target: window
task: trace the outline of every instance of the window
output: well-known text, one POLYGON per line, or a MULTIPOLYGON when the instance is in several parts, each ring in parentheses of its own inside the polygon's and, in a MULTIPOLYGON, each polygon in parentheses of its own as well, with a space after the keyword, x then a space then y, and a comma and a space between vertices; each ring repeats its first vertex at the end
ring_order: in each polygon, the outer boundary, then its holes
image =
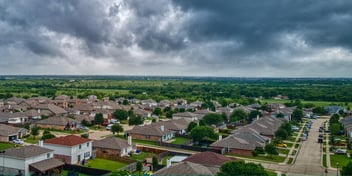
POLYGON ((90 152, 86 152, 85 154, 84 152, 84 158, 90 157, 90 152))
POLYGON ((47 155, 47 158, 50 158, 51 154, 49 152, 47 155))
POLYGON ((82 145, 79 145, 79 149, 83 148, 82 147, 82 145))
POLYGON ((90 144, 90 143, 88 141, 87 146, 88 148, 90 144))

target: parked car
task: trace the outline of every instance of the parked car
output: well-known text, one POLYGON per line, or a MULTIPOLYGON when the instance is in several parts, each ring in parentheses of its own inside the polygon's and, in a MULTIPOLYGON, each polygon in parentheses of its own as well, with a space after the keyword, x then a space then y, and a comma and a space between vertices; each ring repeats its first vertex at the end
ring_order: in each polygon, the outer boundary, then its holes
POLYGON ((110 122, 112 124, 119 123, 121 122, 117 119, 111 119, 110 122))
POLYGON ((87 131, 89 131, 89 128, 85 126, 81 126, 80 128, 79 126, 79 129, 87 131))
POLYGON ((283 147, 287 148, 287 144, 284 143, 280 143, 276 145, 279 147, 283 147))
POLYGON ((12 141, 13 143, 22 145, 23 144, 25 143, 20 139, 16 139, 12 141))
POLYGON ((300 129, 296 126, 291 126, 291 129, 294 131, 298 131, 300 129))
POLYGON ((306 141, 307 139, 306 135, 305 137, 304 135, 302 138, 302 141, 306 141))
POLYGON ((333 152, 336 154, 344 154, 342 155, 347 154, 347 150, 345 149, 337 149, 333 152))
POLYGON ((114 124, 110 124, 106 126, 106 130, 111 130, 111 129, 114 124))

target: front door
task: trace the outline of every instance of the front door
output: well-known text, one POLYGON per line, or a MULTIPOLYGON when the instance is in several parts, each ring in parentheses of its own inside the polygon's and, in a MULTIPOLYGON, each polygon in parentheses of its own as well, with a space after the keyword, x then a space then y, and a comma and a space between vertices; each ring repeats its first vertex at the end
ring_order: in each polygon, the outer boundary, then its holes
POLYGON ((78 155, 78 163, 80 163, 81 159, 81 155, 78 155))

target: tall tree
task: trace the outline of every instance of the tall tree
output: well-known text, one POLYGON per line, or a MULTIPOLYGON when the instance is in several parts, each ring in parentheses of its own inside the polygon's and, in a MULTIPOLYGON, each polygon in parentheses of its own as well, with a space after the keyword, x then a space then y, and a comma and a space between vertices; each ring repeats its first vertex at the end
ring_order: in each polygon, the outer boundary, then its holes
POLYGON ((111 130, 113 134, 121 132, 125 131, 124 130, 121 125, 117 124, 114 124, 111 128, 111 130))
POLYGON ((216 125, 223 122, 223 116, 222 118, 221 114, 209 113, 210 114, 206 114, 202 119, 204 119, 206 124, 209 125, 216 125))
POLYGON ((278 154, 276 146, 272 144, 269 144, 265 145, 264 149, 266 153, 268 153, 271 158, 272 156, 273 155, 277 155, 278 154))
POLYGON ((141 174, 142 169, 143 171, 143 165, 141 161, 137 161, 136 170, 138 171, 139 175, 140 176, 141 174))
POLYGON ((114 116, 121 121, 122 120, 126 120, 128 117, 128 112, 127 111, 122 109, 119 109, 114 112, 114 116))
POLYGON ((157 107, 156 107, 153 112, 153 114, 157 115, 158 116, 162 115, 162 111, 161 108, 157 107))
POLYGON ((133 115, 133 117, 132 115, 129 119, 129 123, 128 121, 129 125, 138 125, 143 124, 143 120, 142 117, 133 115))
POLYGON ((103 114, 99 113, 97 113, 94 118, 94 123, 98 125, 102 125, 104 122, 103 114))
POLYGON ((34 125, 31 129, 31 135, 35 138, 38 134, 39 136, 39 127, 35 126, 34 125))
POLYGON ((245 119, 246 117, 247 119, 247 113, 245 112, 241 109, 236 109, 236 111, 235 109, 231 115, 231 121, 234 122, 245 119))
POLYGON ((215 140, 218 138, 218 135, 215 133, 213 128, 206 126, 198 126, 194 128, 193 128, 190 133, 189 135, 194 141, 198 141, 198 142, 204 139, 208 139, 215 140))
POLYGON ((187 132, 190 132, 193 128, 197 127, 197 123, 193 121, 189 123, 187 130, 187 132))
POLYGON ((262 176, 268 176, 268 174, 265 170, 262 165, 258 164, 250 163, 245 163, 245 162, 241 160, 239 161, 235 161, 227 162, 220 167, 220 172, 218 172, 217 176, 232 176, 236 175, 243 176, 249 175, 262 176))
POLYGON ((352 174, 352 161, 349 161, 347 165, 342 167, 341 172, 340 171, 341 176, 351 176, 352 174))
POLYGON ((298 122, 300 122, 304 116, 303 115, 303 111, 301 109, 297 108, 293 111, 292 116, 292 120, 298 122))
POLYGON ((153 170, 155 171, 157 168, 159 162, 157 157, 155 156, 153 156, 152 161, 153 170))

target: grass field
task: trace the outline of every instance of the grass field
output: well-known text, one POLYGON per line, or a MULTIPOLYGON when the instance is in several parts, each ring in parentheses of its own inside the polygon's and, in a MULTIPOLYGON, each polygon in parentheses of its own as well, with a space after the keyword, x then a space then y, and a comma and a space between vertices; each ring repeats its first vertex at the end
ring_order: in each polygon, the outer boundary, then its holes
POLYGON ((350 159, 345 155, 330 155, 331 167, 337 168, 336 167, 338 162, 339 164, 339 168, 341 168, 343 166, 347 165, 349 161, 351 161, 351 159, 350 159))
POLYGON ((257 160, 259 160, 273 162, 280 163, 284 161, 285 159, 285 157, 274 155, 270 156, 272 157, 268 156, 260 155, 253 157, 255 156, 248 156, 240 155, 229 153, 230 154, 226 154, 228 155, 240 157, 245 158, 257 160))
POLYGON ((115 171, 127 165, 127 164, 115 161, 102 159, 100 158, 96 158, 92 160, 88 160, 87 166, 93 168, 106 170, 115 171))
POLYGON ((180 137, 175 137, 175 140, 172 142, 170 143, 177 144, 183 144, 191 140, 192 139, 180 137))
MULTIPOLYGON (((304 104, 310 103, 315 105, 316 106, 326 106, 339 104, 337 105, 343 105, 344 107, 345 102, 336 102, 320 101, 308 101, 302 100, 300 101, 304 104)), ((264 100, 259 100, 263 103, 280 103, 284 104, 282 103, 287 103, 291 101, 292 100, 283 100, 267 99, 262 99, 264 100)), ((350 106, 351 108, 351 105, 350 106)))
POLYGON ((327 167, 326 154, 324 154, 323 157, 323 166, 326 167, 327 167))
POLYGON ((3 150, 14 147, 15 145, 12 143, 0 142, 0 150, 3 150))
POLYGON ((156 154, 153 153, 141 151, 139 154, 133 154, 132 157, 133 160, 146 160, 144 159, 152 157, 156 154))
POLYGON ((40 138, 40 137, 37 136, 36 138, 33 138, 33 136, 28 136, 30 137, 23 138, 24 142, 32 144, 37 144, 40 138))

